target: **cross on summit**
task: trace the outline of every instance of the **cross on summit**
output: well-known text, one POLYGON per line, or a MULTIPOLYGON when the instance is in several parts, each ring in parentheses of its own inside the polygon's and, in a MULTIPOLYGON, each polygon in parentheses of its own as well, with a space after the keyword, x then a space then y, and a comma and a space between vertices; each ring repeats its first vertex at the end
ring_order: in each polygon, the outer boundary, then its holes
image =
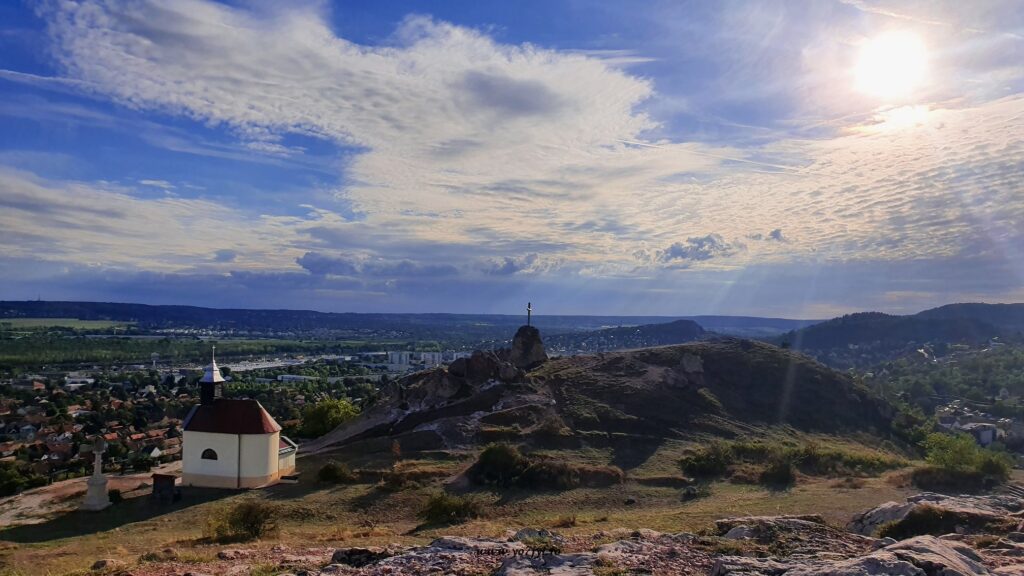
POLYGON ((531 320, 532 306, 530 302, 528 302, 527 309, 527 314, 528 318, 527 319, 527 326, 531 326, 531 320))

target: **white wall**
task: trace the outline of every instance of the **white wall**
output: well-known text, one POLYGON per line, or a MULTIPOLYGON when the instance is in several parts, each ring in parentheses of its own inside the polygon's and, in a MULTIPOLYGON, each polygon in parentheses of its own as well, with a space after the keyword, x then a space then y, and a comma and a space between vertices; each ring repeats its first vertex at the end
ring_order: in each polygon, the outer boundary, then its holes
POLYGON ((238 456, 238 437, 234 435, 191 431, 184 431, 183 436, 183 484, 208 485, 203 477, 212 477, 229 478, 231 486, 235 485, 237 476, 238 456), (218 460, 205 460, 200 457, 205 449, 213 449, 217 454, 218 460))
POLYGON ((241 435, 242 457, 242 466, 240 476, 245 479, 265 478, 269 476, 277 476, 279 431, 271 434, 253 435, 241 435))
POLYGON ((279 457, 279 470, 280 474, 292 474, 295 470, 295 465, 296 451, 293 451, 282 457, 279 457))
POLYGON ((183 485, 234 488, 252 488, 266 485, 277 481, 279 477, 279 449, 280 433, 235 435, 185 431, 183 437, 183 485), (212 449, 217 452, 218 460, 202 460, 201 455, 205 449, 212 449))

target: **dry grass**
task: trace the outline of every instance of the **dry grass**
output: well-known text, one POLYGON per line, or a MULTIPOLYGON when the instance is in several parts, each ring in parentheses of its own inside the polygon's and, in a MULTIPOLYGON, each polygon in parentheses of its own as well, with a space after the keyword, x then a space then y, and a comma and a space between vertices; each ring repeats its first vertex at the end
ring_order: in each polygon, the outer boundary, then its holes
MULTIPOLYGON (((716 482, 709 485, 709 496, 683 503, 679 487, 650 485, 629 481, 608 487, 546 492, 507 490, 498 493, 482 488, 469 492, 485 503, 488 515, 454 526, 417 529, 421 522, 416 515, 445 480, 473 460, 469 453, 446 460, 402 460, 400 470, 429 476, 422 485, 395 492, 382 492, 370 484, 322 485, 313 478, 327 458, 306 457, 299 460, 303 483, 244 493, 227 493, 218 501, 202 502, 187 490, 182 509, 121 523, 118 527, 86 531, 76 536, 51 539, 45 526, 20 532, 19 542, 8 543, 10 532, 0 532, 0 574, 60 574, 85 570, 98 558, 111 557, 134 562, 144 554, 169 548, 202 561, 212 558, 222 546, 199 543, 204 518, 215 507, 254 497, 271 499, 280 507, 279 532, 272 540, 244 545, 248 547, 341 545, 374 546, 390 544, 421 545, 440 535, 500 537, 511 527, 555 527, 566 535, 587 535, 614 528, 646 528, 671 532, 700 530, 719 518, 740 515, 799 513, 822 513, 832 524, 843 524, 854 514, 888 500, 900 500, 914 491, 889 484, 885 478, 863 478, 863 489, 837 488, 835 479, 803 478, 791 489, 776 492, 759 486, 716 482), (625 505, 626 499, 636 499, 636 505, 625 505)), ((686 443, 666 443, 638 468, 646 476, 678 474, 678 456, 686 443)), ((546 452, 552 457, 568 459, 575 463, 600 466, 611 462, 611 451, 587 450, 578 452, 546 452)), ((120 506, 97 514, 96 519, 131 508, 134 497, 120 506)), ((376 462, 363 461, 358 466, 375 466, 376 462)))

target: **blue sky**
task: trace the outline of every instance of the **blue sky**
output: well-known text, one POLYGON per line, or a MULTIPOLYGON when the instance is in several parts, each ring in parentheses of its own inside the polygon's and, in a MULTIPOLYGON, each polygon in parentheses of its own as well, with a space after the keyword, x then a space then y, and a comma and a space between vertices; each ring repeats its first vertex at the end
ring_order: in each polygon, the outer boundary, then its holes
POLYGON ((530 299, 540 313, 661 314, 746 314, 815 318, 864 309, 910 312, 952 301, 1024 301, 1024 14, 1014 2, 877 2, 862 0, 767 2, 252 2, 83 0, 0 3, 0 299, 64 299, 357 311, 517 312, 530 299))

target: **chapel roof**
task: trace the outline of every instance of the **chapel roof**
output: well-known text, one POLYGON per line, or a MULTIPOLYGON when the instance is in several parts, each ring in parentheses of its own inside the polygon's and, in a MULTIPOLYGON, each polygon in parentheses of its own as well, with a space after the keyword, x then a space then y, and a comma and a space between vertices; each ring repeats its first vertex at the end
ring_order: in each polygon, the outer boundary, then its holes
POLYGON ((256 399, 230 399, 218 398, 211 404, 194 406, 185 420, 182 430, 187 431, 229 434, 268 434, 280 431, 281 427, 256 399))

